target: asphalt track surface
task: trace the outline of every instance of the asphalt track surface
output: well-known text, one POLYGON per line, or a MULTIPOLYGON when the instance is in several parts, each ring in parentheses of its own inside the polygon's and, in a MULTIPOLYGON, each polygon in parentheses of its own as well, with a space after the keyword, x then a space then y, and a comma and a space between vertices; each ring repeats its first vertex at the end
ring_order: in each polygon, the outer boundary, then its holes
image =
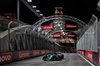
POLYGON ((42 58, 44 56, 41 56, 33 58, 23 60, 15 62, 8 64, 2 66, 92 66, 88 63, 76 53, 65 53, 64 55, 64 59, 60 61, 43 61, 42 58))

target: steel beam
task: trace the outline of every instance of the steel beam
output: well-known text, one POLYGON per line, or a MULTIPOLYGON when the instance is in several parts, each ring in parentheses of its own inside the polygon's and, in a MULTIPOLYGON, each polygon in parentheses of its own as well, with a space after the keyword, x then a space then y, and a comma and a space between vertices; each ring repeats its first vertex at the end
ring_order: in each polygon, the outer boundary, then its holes
POLYGON ((28 4, 26 0, 20 0, 33 12, 37 17, 41 18, 41 16, 34 10, 36 9, 34 9, 28 4))

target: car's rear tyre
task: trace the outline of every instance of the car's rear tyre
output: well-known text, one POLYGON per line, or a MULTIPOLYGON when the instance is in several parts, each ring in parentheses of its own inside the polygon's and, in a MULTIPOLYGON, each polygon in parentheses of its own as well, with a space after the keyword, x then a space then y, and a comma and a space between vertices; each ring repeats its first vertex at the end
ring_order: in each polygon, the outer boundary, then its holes
POLYGON ((64 56, 61 58, 64 59, 64 56))
POLYGON ((47 61, 47 59, 45 58, 42 59, 45 61, 47 61))

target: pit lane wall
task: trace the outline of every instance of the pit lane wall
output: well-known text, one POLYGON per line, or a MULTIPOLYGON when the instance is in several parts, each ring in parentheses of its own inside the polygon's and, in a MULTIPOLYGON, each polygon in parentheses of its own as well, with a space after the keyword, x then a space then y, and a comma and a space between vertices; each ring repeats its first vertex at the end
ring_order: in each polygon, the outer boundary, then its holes
MULTIPOLYGON (((10 52, 6 52, 0 53, 0 66, 4 64, 9 63, 16 61, 25 59, 34 57, 43 55, 53 53, 53 50, 27 50, 25 51, 10 52)), ((57 52, 61 52, 68 53, 66 51, 55 51, 57 52)))
POLYGON ((100 65, 100 19, 99 21, 95 21, 87 30, 78 41, 77 44, 77 53, 81 54, 83 56, 89 60, 97 65, 97 66, 100 65))

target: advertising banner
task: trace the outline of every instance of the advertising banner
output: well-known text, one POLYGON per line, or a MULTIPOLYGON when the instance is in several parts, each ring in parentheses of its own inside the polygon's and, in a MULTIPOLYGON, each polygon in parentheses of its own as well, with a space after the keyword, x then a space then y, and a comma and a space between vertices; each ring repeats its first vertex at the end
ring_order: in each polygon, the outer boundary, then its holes
POLYGON ((52 51, 54 50, 50 50, 50 53, 54 52, 52 51))
POLYGON ((76 43, 77 43, 76 39, 75 42, 76 43))
POLYGON ((33 50, 33 56, 39 56, 40 54, 40 50, 33 50))
POLYGON ((66 28, 73 28, 77 29, 78 28, 77 25, 71 24, 66 24, 66 28))
POLYGON ((59 34, 54 34, 53 36, 54 38, 59 37, 61 37, 61 35, 59 34))
POLYGON ((3 64, 12 62, 12 52, 9 52, 5 53, 0 53, 0 64, 3 64))
POLYGON ((46 50, 46 53, 49 54, 50 53, 49 50, 46 50))
POLYGON ((68 37, 75 37, 75 34, 68 34, 68 37))
POLYGON ((93 61, 93 52, 88 50, 86 50, 85 53, 85 57, 91 61, 93 61))
POLYGON ((41 50, 41 55, 42 55, 46 54, 46 50, 41 50))
POLYGON ((64 52, 67 53, 67 51, 64 52))
POLYGON ((74 22, 70 21, 66 21, 65 28, 67 30, 78 30, 78 24, 74 22))
POLYGON ((81 53, 84 57, 84 50, 81 50, 81 53))
POLYGON ((99 66, 100 64, 100 51, 99 53, 99 66))
POLYGON ((43 25, 42 28, 42 30, 52 30, 53 29, 53 25, 43 25))
POLYGON ((77 53, 81 54, 81 50, 77 50, 77 53))
POLYGON ((81 54, 81 50, 79 50, 80 55, 81 54))
POLYGON ((18 59, 21 60, 21 59, 30 58, 30 51, 19 51, 18 54, 18 59))

